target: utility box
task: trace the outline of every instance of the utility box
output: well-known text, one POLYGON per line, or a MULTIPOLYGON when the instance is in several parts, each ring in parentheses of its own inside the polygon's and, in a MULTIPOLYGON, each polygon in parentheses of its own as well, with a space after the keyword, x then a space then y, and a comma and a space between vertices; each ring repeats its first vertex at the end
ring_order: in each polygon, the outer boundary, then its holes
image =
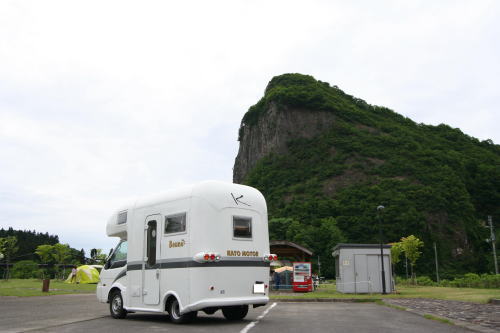
MULTIPOLYGON (((336 277, 336 290, 343 293, 382 293, 383 289, 382 282, 382 270, 380 244, 338 244, 333 250, 332 254, 335 259, 336 277)), ((392 278, 392 271, 390 253, 391 245, 383 245, 383 258, 385 277, 386 293, 394 292, 394 284, 392 278)))

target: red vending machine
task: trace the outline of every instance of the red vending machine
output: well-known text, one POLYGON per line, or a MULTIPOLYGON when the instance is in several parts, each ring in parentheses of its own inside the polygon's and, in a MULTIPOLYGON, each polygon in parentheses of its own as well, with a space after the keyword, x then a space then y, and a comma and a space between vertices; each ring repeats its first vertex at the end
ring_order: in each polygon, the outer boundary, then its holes
POLYGON ((293 290, 296 292, 309 292, 313 291, 312 273, 311 268, 311 262, 293 262, 293 290))

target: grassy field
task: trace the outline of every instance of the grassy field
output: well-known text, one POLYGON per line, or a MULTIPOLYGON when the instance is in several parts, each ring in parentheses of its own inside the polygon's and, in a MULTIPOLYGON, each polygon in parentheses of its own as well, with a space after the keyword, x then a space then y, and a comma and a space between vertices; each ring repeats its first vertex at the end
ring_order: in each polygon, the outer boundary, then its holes
POLYGON ((425 298, 451 300, 465 301, 479 303, 486 303, 492 298, 500 298, 500 289, 459 288, 438 287, 418 286, 403 286, 397 287, 397 293, 385 295, 377 294, 343 294, 336 291, 334 283, 326 285, 321 285, 315 292, 307 293, 275 293, 270 296, 274 299, 289 298, 332 298, 359 299, 374 300, 388 298, 425 298))
MULTIPOLYGON (((290 298, 333 298, 344 299, 377 300, 387 298, 427 298, 466 301, 480 303, 486 303, 492 298, 500 298, 500 289, 457 288, 416 286, 400 286, 395 294, 384 295, 378 294, 344 294, 336 292, 334 284, 326 284, 320 286, 317 291, 309 293, 271 293, 271 299, 290 298)), ((63 294, 95 293, 96 284, 67 284, 61 281, 55 280, 51 280, 50 285, 50 291, 47 293, 41 292, 42 284, 41 280, 33 279, 13 279, 6 281, 0 279, 0 296, 39 296, 63 294)))
POLYGON ((64 294, 91 293, 95 293, 96 284, 68 284, 58 280, 50 280, 49 292, 42 292, 42 281, 37 279, 11 279, 9 280, 0 280, 0 296, 40 296, 64 294))

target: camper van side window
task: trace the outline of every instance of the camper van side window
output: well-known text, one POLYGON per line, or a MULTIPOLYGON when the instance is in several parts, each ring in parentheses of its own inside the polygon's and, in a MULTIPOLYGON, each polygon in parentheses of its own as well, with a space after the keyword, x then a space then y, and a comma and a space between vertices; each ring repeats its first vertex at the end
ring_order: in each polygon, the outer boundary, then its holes
POLYGON ((252 237, 252 219, 247 217, 239 217, 233 216, 233 237, 236 238, 242 238, 251 239, 252 237))
POLYGON ((185 232, 186 230, 186 213, 180 213, 182 214, 178 214, 165 217, 165 234, 169 234, 185 232))

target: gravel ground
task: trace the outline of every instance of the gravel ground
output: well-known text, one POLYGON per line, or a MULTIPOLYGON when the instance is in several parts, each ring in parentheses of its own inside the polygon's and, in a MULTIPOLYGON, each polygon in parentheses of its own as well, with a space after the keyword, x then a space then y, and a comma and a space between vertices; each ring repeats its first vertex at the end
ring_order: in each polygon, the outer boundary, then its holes
POLYGON ((444 300, 426 299, 384 299, 384 303, 400 306, 419 313, 424 313, 434 315, 451 319, 452 322, 459 324, 463 323, 467 327, 476 331, 485 332, 500 332, 500 305, 488 304, 480 304, 468 302, 444 300))

